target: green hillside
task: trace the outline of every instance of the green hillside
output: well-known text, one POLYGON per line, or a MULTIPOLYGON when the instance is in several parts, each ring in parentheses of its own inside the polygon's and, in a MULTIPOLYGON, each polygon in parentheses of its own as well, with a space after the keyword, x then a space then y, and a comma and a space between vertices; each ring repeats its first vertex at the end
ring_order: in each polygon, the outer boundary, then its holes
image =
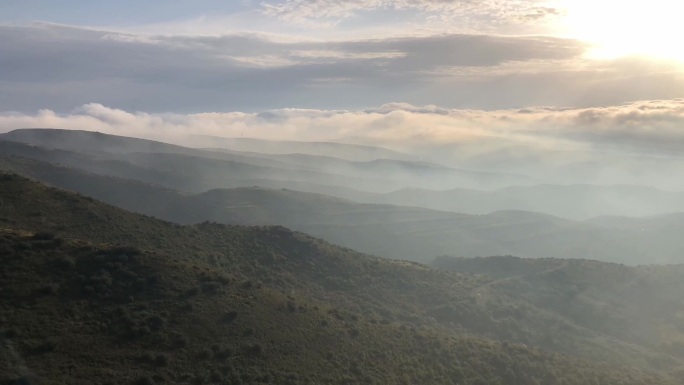
POLYGON ((17 176, 5 175, 0 180, 0 225, 3 229, 3 269, 2 314, 5 331, 3 376, 38 376, 52 383, 130 383, 134 380, 177 383, 371 383, 501 384, 558 383, 577 384, 592 383, 659 384, 668 381, 623 367, 628 365, 650 371, 673 372, 680 364, 676 357, 591 331, 497 292, 480 299, 480 290, 492 279, 429 269, 423 265, 379 259, 343 249, 281 227, 244 227, 207 224, 181 226, 126 212, 74 194, 40 185, 17 176), (556 341, 544 341, 549 334, 559 336, 556 341), (69 364, 84 368, 76 372, 69 364))
MULTIPOLYGON (((151 384, 155 383, 230 384, 280 383, 285 384, 393 384, 416 383, 526 383, 533 378, 539 381, 572 379, 572 370, 581 364, 521 347, 504 345, 471 338, 454 338, 435 331, 419 331, 394 324, 384 324, 299 296, 287 295, 203 264, 130 247, 114 247, 52 237, 48 234, 3 230, 1 234, 4 291, 1 296, 3 323, 1 380, 57 384, 151 384)), ((659 380, 632 373, 605 372, 606 367, 595 366, 584 370, 584 378, 604 378, 606 382, 622 379, 636 384, 659 380)))
POLYGON ((507 296, 512 300, 523 300, 537 308, 556 314, 575 324, 621 340, 651 348, 681 359, 684 357, 684 265, 631 267, 585 260, 528 259, 509 257, 469 258, 440 257, 433 262, 432 267, 487 277, 494 280, 479 289, 483 295, 494 293, 507 296))

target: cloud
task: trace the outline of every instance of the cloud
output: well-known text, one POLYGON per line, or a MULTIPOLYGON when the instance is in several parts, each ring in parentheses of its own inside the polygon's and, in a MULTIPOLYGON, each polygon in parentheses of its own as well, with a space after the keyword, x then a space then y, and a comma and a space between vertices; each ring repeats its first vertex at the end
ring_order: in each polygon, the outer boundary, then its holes
POLYGON ((623 106, 615 106, 577 110, 568 110, 546 116, 537 123, 536 135, 543 136, 561 137, 565 139, 590 144, 596 148, 617 148, 629 151, 658 154, 680 155, 684 149, 684 98, 664 101, 642 101, 623 106), (548 126, 546 130, 541 130, 541 125, 548 126))
POLYGON ((286 0, 276 2, 272 1, 262 3, 264 14, 275 17, 288 22, 313 26, 332 26, 341 20, 360 15, 365 12, 409 11, 420 12, 423 18, 433 23, 437 21, 458 22, 459 29, 470 28, 480 31, 493 31, 528 24, 539 24, 553 19, 561 14, 562 10, 548 6, 546 1, 528 0, 511 2, 488 0, 479 1, 459 0, 349 0, 345 1, 325 0, 286 0))
POLYGON ((391 100, 401 100, 417 105, 437 104, 441 106, 482 109, 521 108, 532 105, 590 106, 621 103, 633 100, 684 97, 684 75, 681 67, 639 59, 604 62, 591 61, 581 58, 587 47, 579 41, 538 36, 516 37, 453 34, 342 40, 279 39, 259 34, 246 33, 218 36, 177 36, 143 35, 47 24, 0 27, 0 105, 2 109, 27 112, 45 108, 60 112, 68 111, 74 106, 95 102, 126 110, 191 112, 236 110, 255 111, 292 107, 320 109, 341 108, 361 109, 371 105, 381 105, 391 100))
POLYGON ((321 141, 342 139, 363 143, 380 143, 394 147, 480 144, 485 143, 515 143, 567 150, 615 151, 626 154, 645 154, 679 156, 684 152, 684 99, 634 102, 629 104, 597 108, 563 109, 548 107, 486 111, 480 110, 447 109, 433 105, 415 106, 405 103, 393 103, 365 110, 280 109, 254 113, 241 112, 184 114, 154 114, 142 112, 129 112, 93 103, 84 105, 67 114, 58 114, 47 109, 33 114, 6 113, 0 115, 0 130, 7 131, 18 128, 45 127, 98 131, 116 134, 175 140, 184 136, 201 134, 234 137, 244 136, 268 139, 289 139, 321 141))

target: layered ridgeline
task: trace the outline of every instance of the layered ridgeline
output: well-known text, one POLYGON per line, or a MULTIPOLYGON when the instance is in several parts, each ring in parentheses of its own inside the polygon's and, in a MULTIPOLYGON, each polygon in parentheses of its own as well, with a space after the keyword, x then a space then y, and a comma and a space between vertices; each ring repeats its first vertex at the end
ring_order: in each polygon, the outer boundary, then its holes
MULTIPOLYGON (((642 340, 616 333, 581 322, 528 296, 517 297, 498 287, 502 278, 434 270, 422 265, 381 259, 353 252, 280 227, 245 227, 208 224, 182 226, 131 213, 74 194, 42 185, 18 176, 0 176, 0 241, 3 285, 0 297, 2 328, 0 380, 79 384, 234 383, 495 384, 672 384, 680 382, 681 353, 673 346, 658 344, 656 339, 642 340)), ((624 268, 598 263, 607 270, 624 268)), ((674 282, 677 271, 672 269, 669 283, 674 282)), ((557 290, 550 282, 548 294, 557 290)), ((604 318, 622 314, 605 313, 604 318)))
MULTIPOLYGON (((187 179, 185 183, 168 187, 188 191, 204 191, 211 188, 256 185, 264 187, 293 183, 318 186, 327 189, 334 187, 346 187, 364 191, 387 192, 418 184, 427 188, 492 187, 531 183, 530 179, 521 175, 468 171, 415 160, 374 158, 366 161, 352 161, 341 158, 309 154, 291 155, 285 154, 279 155, 229 151, 222 149, 205 150, 188 148, 154 141, 81 131, 38 129, 15 130, 0 136, 1 140, 19 142, 59 151, 32 155, 47 161, 58 159, 66 165, 82 167, 92 172, 111 172, 113 176, 131 177, 120 170, 108 171, 108 164, 102 165, 103 161, 116 161, 146 169, 153 169, 163 174, 170 174, 171 178, 181 176, 187 179), (83 158, 74 158, 64 151, 95 157, 99 164, 95 166, 82 165, 83 158)), ((373 154, 390 156, 395 153, 387 150, 377 149, 362 154, 361 159, 368 159, 373 154)), ((359 146, 337 144, 341 151, 346 150, 350 155, 359 154, 359 146)))
MULTIPOLYGON (((44 148, 19 148, 2 142, 2 152, 66 165, 105 175, 123 177, 158 184, 181 191, 197 193, 212 189, 254 186, 288 189, 325 194, 365 203, 376 203, 423 207, 438 210, 474 214, 486 214, 500 210, 518 210, 538 212, 570 219, 583 220, 598 216, 650 216, 684 211, 684 193, 665 191, 651 187, 622 185, 562 185, 546 184, 552 179, 534 179, 514 174, 468 171, 420 161, 409 155, 381 148, 336 143, 280 142, 249 139, 232 139, 209 137, 193 137, 181 142, 195 146, 216 147, 210 150, 200 150, 146 140, 79 131, 51 130, 17 130, 0 136, 0 140, 20 142, 44 148)), ((559 170, 557 175, 567 175, 572 180, 570 171, 559 170)))
POLYGON ((467 189, 454 189, 442 191, 436 191, 417 188, 408 188, 384 194, 359 195, 354 198, 370 202, 410 206, 417 206, 440 210, 474 214, 483 214, 501 210, 517 210, 532 211, 577 220, 585 220, 600 216, 652 216, 684 211, 684 192, 665 191, 652 187, 629 185, 613 185, 607 186, 579 184, 573 185, 560 185, 542 184, 533 186, 513 186, 488 191, 467 189))
MULTIPOLYGON (((106 176, 44 162, 13 156, 0 155, 0 169, 9 170, 55 186, 78 192, 129 210, 184 224, 212 221, 229 224, 264 225, 282 225, 314 235, 344 246, 383 257, 405 259, 428 263, 437 255, 480 256, 511 254, 530 257, 585 258, 631 264, 676 263, 683 261, 681 253, 684 241, 680 235, 684 229, 684 215, 674 215, 640 219, 602 217, 585 222, 572 221, 533 212, 504 211, 478 216, 437 211, 420 208, 358 203, 329 196, 290 190, 247 187, 232 189, 216 189, 198 194, 188 194, 136 180, 106 176)), ((5 148, 14 148, 15 152, 54 153, 59 152, 4 141, 5 148)), ((97 167, 97 161, 86 158, 83 164, 97 167)), ((141 169, 140 173, 155 174, 155 170, 141 169)))

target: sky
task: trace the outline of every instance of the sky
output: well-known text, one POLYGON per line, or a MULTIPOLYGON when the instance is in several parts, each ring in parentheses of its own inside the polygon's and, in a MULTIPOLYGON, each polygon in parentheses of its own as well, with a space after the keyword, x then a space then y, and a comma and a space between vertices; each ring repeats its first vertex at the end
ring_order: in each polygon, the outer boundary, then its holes
POLYGON ((344 0, 174 0, 124 1, 78 0, 0 0, 0 131, 26 127, 94 129, 117 133, 199 133, 216 135, 311 140, 457 142, 488 138, 554 145, 609 148, 627 152, 677 155, 684 147, 684 47, 679 40, 684 34, 684 24, 679 21, 684 5, 670 0, 629 1, 595 0, 344 0))

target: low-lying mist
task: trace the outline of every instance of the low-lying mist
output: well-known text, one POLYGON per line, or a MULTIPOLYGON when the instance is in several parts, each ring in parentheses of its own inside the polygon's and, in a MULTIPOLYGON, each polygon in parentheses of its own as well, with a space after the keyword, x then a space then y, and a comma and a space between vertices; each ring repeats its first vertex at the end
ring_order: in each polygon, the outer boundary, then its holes
MULTIPOLYGON (((238 112, 185 114, 156 114, 118 110, 95 104, 85 105, 67 114, 44 110, 33 115, 6 113, 0 115, 0 131, 32 127, 76 129, 158 140, 190 147, 224 149, 253 153, 291 155, 285 162, 304 163, 333 174, 374 173, 374 163, 353 165, 334 163, 340 159, 356 162, 391 160, 425 162, 458 170, 450 173, 436 172, 434 167, 408 169, 407 165, 379 168, 382 179, 400 180, 397 185, 390 184, 387 189, 420 188, 440 190, 458 188, 494 189, 511 186, 542 184, 558 184, 637 185, 677 191, 684 190, 684 180, 671 177, 684 171, 681 125, 684 121, 684 100, 644 101, 623 105, 581 109, 563 108, 533 108, 493 111, 445 109, 434 106, 417 107, 402 102, 364 110, 314 110, 288 109, 251 113, 238 112), (292 154, 301 154, 332 157, 337 159, 296 159, 292 154), (492 175, 463 175, 475 171, 492 175)), ((346 187, 367 190, 364 185, 346 187)))
POLYGON ((428 262, 438 255, 466 256, 516 255, 525 257, 582 258, 632 264, 681 262, 681 234, 684 224, 684 194, 640 185, 555 184, 518 174, 460 169, 413 158, 411 154, 377 147, 327 142, 294 142, 200 137, 203 142, 194 145, 209 145, 210 149, 192 148, 152 141, 83 131, 55 130, 18 130, 0 136, 0 166, 4 169, 78 192, 126 209, 179 223, 191 224, 206 221, 242 225, 283 225, 353 249, 384 257, 428 262), (359 161, 321 154, 328 150, 349 154, 348 158, 398 154, 399 159, 378 159, 359 161), (298 154, 286 153, 290 147, 297 147, 298 154))
POLYGON ((351 144, 346 141, 332 142, 282 141, 251 138, 231 138, 203 135, 184 135, 182 141, 179 137, 155 135, 178 145, 80 131, 20 130, 1 136, 5 140, 22 142, 40 147, 3 146, 8 154, 59 163, 97 173, 145 181, 181 191, 199 193, 216 188, 252 187, 282 188, 330 195, 364 203, 377 203, 419 207, 471 214, 486 214, 501 210, 533 211, 576 220, 585 220, 600 216, 649 216, 684 211, 683 194, 679 192, 680 179, 671 177, 684 171, 684 159, 674 156, 581 150, 553 150, 548 143, 514 143, 510 140, 480 138, 453 144, 417 142, 412 148, 405 142, 399 150, 396 143, 351 144), (77 154, 85 154, 98 160, 92 161, 77 154))

